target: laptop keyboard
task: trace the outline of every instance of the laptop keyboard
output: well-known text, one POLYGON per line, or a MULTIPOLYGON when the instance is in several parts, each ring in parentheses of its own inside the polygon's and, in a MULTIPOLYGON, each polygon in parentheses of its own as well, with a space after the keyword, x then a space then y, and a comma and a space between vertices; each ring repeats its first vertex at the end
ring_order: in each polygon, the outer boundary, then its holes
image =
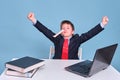
POLYGON ((79 73, 88 74, 92 64, 92 61, 87 60, 73 65, 71 66, 68 67, 72 69, 71 70, 79 73))

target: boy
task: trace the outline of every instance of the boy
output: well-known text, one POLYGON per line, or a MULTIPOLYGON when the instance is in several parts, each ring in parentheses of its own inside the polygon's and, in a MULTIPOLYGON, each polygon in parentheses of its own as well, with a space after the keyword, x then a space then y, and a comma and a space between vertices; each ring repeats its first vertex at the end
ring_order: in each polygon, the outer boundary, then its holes
POLYGON ((104 27, 108 22, 108 17, 106 16, 104 16, 101 23, 97 25, 92 29, 87 32, 80 35, 76 34, 74 34, 74 26, 70 21, 66 20, 62 21, 60 27, 62 31, 63 29, 63 32, 59 35, 55 37, 53 36, 56 34, 42 24, 37 20, 36 19, 34 15, 34 13, 29 13, 28 15, 28 19, 33 22, 34 26, 41 32, 49 39, 54 43, 55 49, 55 54, 53 58, 54 59, 78 59, 78 50, 81 44, 86 41, 93 37, 99 33, 104 29, 104 27))

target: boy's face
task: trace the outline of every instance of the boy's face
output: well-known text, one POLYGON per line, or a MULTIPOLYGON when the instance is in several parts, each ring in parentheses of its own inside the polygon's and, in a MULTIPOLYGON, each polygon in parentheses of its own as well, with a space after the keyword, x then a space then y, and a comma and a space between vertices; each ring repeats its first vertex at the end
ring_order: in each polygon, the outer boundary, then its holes
POLYGON ((66 23, 62 24, 62 25, 61 29, 64 30, 61 34, 61 36, 62 34, 64 38, 68 38, 74 34, 74 30, 73 30, 71 25, 66 23))

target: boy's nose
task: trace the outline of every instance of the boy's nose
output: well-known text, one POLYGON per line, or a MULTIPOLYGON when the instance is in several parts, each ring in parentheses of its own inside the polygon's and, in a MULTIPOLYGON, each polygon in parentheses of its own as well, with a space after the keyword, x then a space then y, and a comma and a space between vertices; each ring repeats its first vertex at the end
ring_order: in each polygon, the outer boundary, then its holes
POLYGON ((65 31, 68 29, 63 29, 65 31))
POLYGON ((68 31, 65 30, 62 32, 66 33, 68 31))

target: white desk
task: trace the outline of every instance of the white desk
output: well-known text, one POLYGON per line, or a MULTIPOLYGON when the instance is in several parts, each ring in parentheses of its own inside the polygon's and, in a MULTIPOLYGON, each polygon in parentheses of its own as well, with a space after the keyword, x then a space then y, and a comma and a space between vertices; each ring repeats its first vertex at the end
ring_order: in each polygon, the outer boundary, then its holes
POLYGON ((5 75, 5 71, 1 74, 0 79, 1 80, 120 80, 120 73, 115 69, 111 66, 110 66, 106 69, 102 71, 101 71, 98 73, 89 78, 85 78, 81 76, 71 73, 65 70, 64 67, 68 66, 75 63, 79 62, 79 60, 45 60, 45 66, 44 66, 37 71, 35 75, 31 78, 27 78, 19 77, 9 76, 5 75))

